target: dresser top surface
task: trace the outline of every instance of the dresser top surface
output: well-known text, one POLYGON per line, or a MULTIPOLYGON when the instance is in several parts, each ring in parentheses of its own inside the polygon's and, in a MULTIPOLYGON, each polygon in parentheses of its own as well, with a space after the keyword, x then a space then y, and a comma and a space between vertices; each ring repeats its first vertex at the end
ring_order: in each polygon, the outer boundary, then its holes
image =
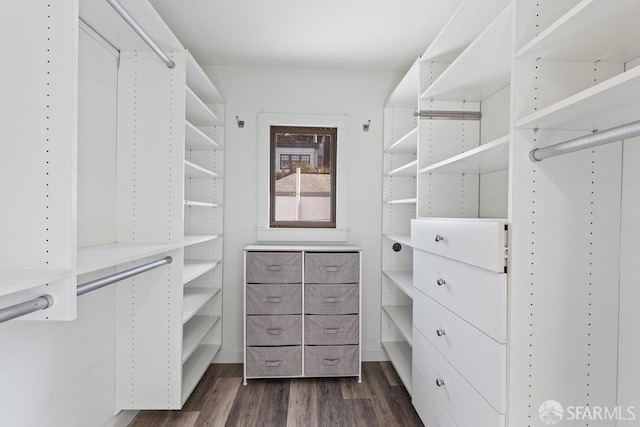
POLYGON ((250 245, 244 248, 245 251, 285 251, 322 252, 359 252, 362 250, 360 247, 347 245, 262 245, 250 245))

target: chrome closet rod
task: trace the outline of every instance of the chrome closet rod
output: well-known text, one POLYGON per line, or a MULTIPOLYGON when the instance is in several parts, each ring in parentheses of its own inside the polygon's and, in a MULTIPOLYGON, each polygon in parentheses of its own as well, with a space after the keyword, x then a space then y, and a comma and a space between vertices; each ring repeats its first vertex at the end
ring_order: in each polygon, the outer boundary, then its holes
MULTIPOLYGON (((167 256, 165 258, 113 274, 82 284, 77 287, 77 296, 85 294, 117 282, 159 267, 163 265, 169 264, 173 261, 173 257, 167 256)), ((20 317, 40 310, 44 310, 50 307, 54 304, 54 300, 52 296, 48 295, 43 295, 35 299, 4 308, 0 310, 0 323, 20 317)))
POLYGON ((161 49, 149 35, 118 0, 106 0, 115 10, 129 25, 161 59, 167 66, 167 67, 171 69, 175 67, 175 62, 169 58, 167 54, 161 49))
POLYGON ((533 149, 529 153, 529 157, 532 162, 536 162, 548 158, 577 151, 590 148, 633 137, 640 136, 640 121, 635 121, 630 123, 612 128, 602 131, 597 131, 591 134, 569 140, 542 148, 533 149))

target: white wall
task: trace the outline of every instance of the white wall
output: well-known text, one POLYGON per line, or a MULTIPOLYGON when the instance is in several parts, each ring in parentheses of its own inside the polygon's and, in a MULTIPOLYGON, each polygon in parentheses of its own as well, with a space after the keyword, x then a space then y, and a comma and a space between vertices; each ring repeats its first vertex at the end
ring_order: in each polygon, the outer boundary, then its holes
POLYGON ((225 152, 224 253, 223 348, 217 361, 240 361, 243 341, 242 320, 242 251, 245 246, 256 242, 257 210, 258 112, 279 113, 346 114, 349 118, 349 170, 337 172, 349 174, 349 243, 363 248, 362 342, 364 358, 385 358, 380 343, 381 228, 383 109, 384 100, 403 75, 398 73, 251 67, 214 66, 205 68, 224 95, 226 116, 225 152), (236 126, 235 115, 246 122, 242 130, 236 126), (363 132, 361 125, 371 119, 370 132, 363 132))

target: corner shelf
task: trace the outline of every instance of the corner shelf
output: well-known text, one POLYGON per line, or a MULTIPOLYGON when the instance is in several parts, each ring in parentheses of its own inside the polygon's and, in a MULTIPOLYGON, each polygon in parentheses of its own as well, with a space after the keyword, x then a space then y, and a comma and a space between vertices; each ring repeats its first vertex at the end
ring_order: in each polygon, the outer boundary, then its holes
POLYGON ((185 260, 184 263, 183 273, 183 277, 182 281, 184 285, 185 284, 216 268, 220 262, 219 261, 197 260, 185 260))
POLYGON ((450 174, 483 174, 507 169, 509 165, 509 135, 503 137, 480 146, 456 156, 450 158, 427 167, 420 169, 419 173, 450 174))
POLYGON ((22 291, 57 281, 71 278, 71 270, 38 270, 4 269, 0 269, 0 296, 22 291))
POLYGON ((186 82, 188 87, 203 101, 210 104, 215 103, 223 103, 224 100, 220 92, 210 80, 204 71, 193 57, 191 53, 187 50, 186 53, 186 82))
POLYGON ((465 0, 459 6, 440 32, 421 57, 421 62, 451 63, 491 22, 508 4, 510 0, 485 0, 481 1, 471 0, 465 0))
POLYGON ((383 234, 383 236, 392 241, 402 244, 406 246, 412 247, 411 242, 411 236, 408 234, 383 234))
POLYGON ((118 243, 110 243, 112 244, 99 245, 81 248, 77 250, 77 274, 79 275, 129 262, 164 253, 181 247, 181 244, 118 243))
POLYGON ((191 150, 210 151, 222 150, 219 144, 218 144, 212 139, 195 126, 188 121, 185 121, 185 144, 186 148, 191 150))
POLYGON ((582 62, 594 62, 602 58, 605 62, 625 63, 640 56, 640 46, 637 42, 640 38, 640 27, 637 22, 640 15, 640 3, 635 0, 582 0, 574 7, 536 37, 517 51, 517 58, 535 60, 540 58, 544 60, 582 62))
POLYGON ((182 404, 184 404, 208 368, 213 358, 217 353, 221 346, 218 344, 210 345, 200 344, 183 366, 182 393, 182 404))
POLYGON ((387 342, 382 342, 383 347, 387 353, 394 367, 405 387, 410 395, 412 392, 411 384, 412 370, 412 348, 406 341, 389 341, 387 342))
POLYGON ((421 99, 433 99, 449 101, 472 101, 479 102, 485 99, 510 83, 510 76, 511 64, 509 55, 511 35, 511 6, 509 5, 498 16, 421 95, 421 99), (469 70, 473 70, 472 74, 469 70))
POLYGON ((188 87, 186 89, 186 120, 195 126, 204 127, 222 126, 222 122, 198 96, 188 87))
POLYGON ((221 318, 221 316, 212 316, 196 315, 185 324, 183 334, 182 362, 185 363, 198 347, 206 335, 211 331, 221 318))
POLYGON ((387 305, 383 305, 382 308, 396 326, 407 343, 412 347, 413 318, 412 320, 412 305, 401 305, 397 306, 387 305))
POLYGON ((183 324, 187 323, 192 317, 196 315, 199 310, 203 308, 205 304, 211 300, 220 290, 220 288, 184 288, 183 307, 182 314, 183 312, 183 324))
POLYGON ((418 101, 417 96, 419 92, 419 63, 417 60, 403 77, 385 102, 385 107, 392 108, 418 108, 418 101))
POLYGON ((184 162, 185 166, 185 176, 190 178, 211 179, 217 178, 220 176, 215 172, 211 171, 203 167, 189 161, 185 160, 184 162))
POLYGON ((581 130, 606 129, 638 120, 640 116, 640 103, 637 95, 640 91, 640 65, 628 71, 618 75, 549 106, 516 121, 516 128, 527 129, 539 128, 544 129, 581 130))
POLYGON ((383 274, 399 289, 410 298, 414 299, 413 298, 413 271, 389 271, 383 270, 383 274))
POLYGON ((408 154, 417 153, 418 133, 418 127, 416 127, 388 147, 385 151, 387 153, 408 154))
POLYGON ((392 170, 386 174, 386 176, 403 177, 407 177, 416 176, 417 172, 417 159, 406 164, 392 170))

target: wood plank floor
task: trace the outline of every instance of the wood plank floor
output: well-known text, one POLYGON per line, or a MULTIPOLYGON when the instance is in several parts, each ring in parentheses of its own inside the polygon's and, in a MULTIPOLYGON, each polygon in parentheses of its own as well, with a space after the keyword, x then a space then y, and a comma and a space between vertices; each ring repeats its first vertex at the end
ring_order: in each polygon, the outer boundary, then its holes
POLYGON ((138 427, 247 426, 357 426, 370 427, 423 426, 411 403, 411 399, 389 362, 364 362, 362 366, 363 382, 359 385, 356 378, 318 378, 294 379, 250 380, 247 386, 242 386, 242 364, 212 364, 181 411, 141 411, 128 427, 138 427))

